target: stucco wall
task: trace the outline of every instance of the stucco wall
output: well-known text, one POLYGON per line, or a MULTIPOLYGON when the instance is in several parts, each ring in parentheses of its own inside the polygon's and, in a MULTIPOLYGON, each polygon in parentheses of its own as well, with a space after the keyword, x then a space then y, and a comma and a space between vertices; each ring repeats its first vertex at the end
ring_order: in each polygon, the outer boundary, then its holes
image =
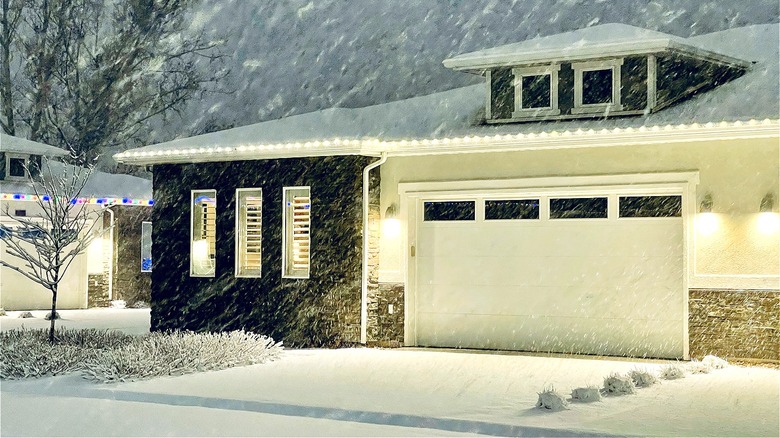
MULTIPOLYGON (((488 153, 392 158, 382 166, 381 199, 382 211, 392 203, 399 203, 398 183, 461 180, 511 179, 533 177, 699 171, 700 183, 697 189, 697 204, 706 193, 711 193, 714 202, 713 211, 719 225, 711 234, 696 232, 691 251, 691 276, 689 286, 695 288, 749 288, 780 289, 780 232, 762 233, 757 227, 759 203, 767 193, 774 193, 777 200, 780 154, 777 138, 771 139, 658 144, 631 146, 600 147, 581 149, 538 150, 507 153, 488 153)), ((403 268, 400 264, 400 239, 382 237, 379 281, 399 281, 403 279, 403 268)))

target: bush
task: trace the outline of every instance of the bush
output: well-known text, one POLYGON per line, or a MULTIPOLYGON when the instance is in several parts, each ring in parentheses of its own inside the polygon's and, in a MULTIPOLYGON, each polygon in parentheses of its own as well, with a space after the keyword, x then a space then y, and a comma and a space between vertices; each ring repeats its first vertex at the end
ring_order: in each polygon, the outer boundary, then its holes
POLYGON ((562 395, 555 391, 553 387, 545 388, 542 392, 538 393, 538 400, 536 406, 538 408, 553 411, 558 411, 567 409, 568 403, 562 395))
POLYGON ((604 379, 604 387, 603 389, 606 394, 613 395, 622 395, 635 393, 635 384, 629 376, 621 375, 616 373, 609 376, 604 379))
POLYGON ((645 369, 635 369, 630 371, 629 375, 635 386, 639 388, 649 387, 658 382, 656 376, 649 371, 645 369))
POLYGON ((572 401, 588 403, 591 402, 602 401, 602 396, 600 390, 595 386, 591 386, 587 387, 577 388, 572 390, 571 397, 572 401))
MULTIPOLYGON (((45 315, 44 319, 48 321, 50 321, 52 318, 52 314, 53 313, 49 312, 45 315)), ((61 318, 59 313, 55 311, 54 318, 56 320, 62 319, 61 318)))
POLYGON ((136 301, 130 306, 128 307, 135 309, 150 308, 150 304, 148 302, 141 300, 137 301, 136 301))
POLYGON ((722 369, 728 367, 729 363, 725 360, 713 355, 706 355, 701 362, 707 365, 713 369, 722 369))
POLYGON ((0 307, 0 316, 5 316, 7 315, 5 310, 3 310, 5 309, 0 307))
POLYGON ((23 312, 18 315, 18 318, 34 318, 34 317, 31 312, 27 311, 23 312))
POLYGON ((667 365, 662 368, 660 373, 660 377, 667 380, 673 380, 685 377, 685 372, 683 368, 675 363, 671 365, 667 365))
POLYGON ((0 333, 0 379, 14 379, 50 376, 80 371, 83 377, 92 381, 109 382, 132 380, 167 375, 177 375, 209 370, 217 370, 235 366, 255 364, 278 358, 282 350, 281 343, 276 343, 270 338, 241 331, 211 334, 199 334, 188 332, 155 333, 139 337, 114 331, 87 329, 80 330, 60 328, 55 331, 55 344, 49 344, 47 329, 19 329, 0 333))
POLYGON ((694 359, 689 363, 687 367, 688 371, 692 374, 709 374, 712 368, 706 363, 698 361, 694 359))

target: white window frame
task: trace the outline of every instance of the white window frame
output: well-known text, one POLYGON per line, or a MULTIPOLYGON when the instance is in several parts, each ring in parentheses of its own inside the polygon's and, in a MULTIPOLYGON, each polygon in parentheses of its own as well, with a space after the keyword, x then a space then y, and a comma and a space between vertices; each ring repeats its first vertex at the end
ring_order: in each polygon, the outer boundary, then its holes
POLYGON ((512 118, 520 118, 532 116, 555 116, 560 115, 558 99, 558 73, 560 69, 560 64, 550 64, 552 65, 533 67, 523 67, 513 68, 512 72, 514 76, 513 82, 514 86, 514 110, 512 114, 512 118), (533 76, 542 76, 545 75, 550 77, 550 107, 522 108, 522 98, 523 92, 522 81, 524 77, 533 76))
POLYGON ((28 176, 29 156, 25 154, 9 153, 5 153, 5 180, 14 181, 26 181, 28 176), (24 175, 20 176, 15 176, 11 175, 11 163, 10 165, 12 159, 22 159, 23 161, 24 175))
POLYGON ((291 187, 283 187, 282 194, 282 253, 282 278, 297 279, 310 279, 312 242, 311 236, 312 224, 312 211, 311 186, 293 186, 291 187), (305 190, 308 192, 309 204, 309 227, 308 242, 309 250, 307 254, 307 258, 306 268, 297 269, 289 265, 288 256, 293 252, 293 239, 288 234, 288 229, 293 225, 288 223, 288 202, 289 194, 301 190, 305 190))
POLYGON ((258 278, 262 277, 262 259, 263 249, 262 245, 263 225, 263 210, 262 205, 263 193, 262 188, 236 188, 235 207, 235 268, 234 275, 238 278, 258 278), (250 192, 256 193, 255 197, 260 198, 260 264, 256 272, 244 272, 240 262, 241 258, 241 253, 243 246, 247 238, 246 223, 242 226, 242 210, 241 193, 250 192))
POLYGON ((204 277, 211 278, 215 277, 216 271, 216 232, 217 206, 216 197, 217 193, 216 189, 195 189, 190 191, 192 192, 189 201, 191 213, 190 229, 191 233, 190 240, 190 277, 204 277), (195 273, 195 250, 194 246, 195 241, 194 228, 195 204, 194 206, 195 194, 196 193, 208 192, 212 192, 214 196, 215 222, 214 226, 215 238, 215 251, 213 265, 211 268, 210 272, 202 273, 195 273))
MULTIPOLYGON (((140 255, 141 263, 141 272, 152 272, 152 269, 144 269, 143 263, 144 257, 144 228, 147 223, 149 227, 149 236, 150 242, 153 246, 152 235, 153 237, 153 227, 151 221, 143 221, 141 224, 141 251, 140 255)), ((149 253, 149 257, 153 263, 152 252, 152 248, 150 244, 149 253)))
POLYGON ((624 61, 623 57, 618 59, 572 63, 572 68, 574 72, 574 106, 571 111, 572 114, 582 114, 601 113, 607 111, 623 111, 621 99, 621 67, 624 61), (601 70, 612 70, 612 102, 608 103, 587 104, 583 104, 583 72, 601 70))

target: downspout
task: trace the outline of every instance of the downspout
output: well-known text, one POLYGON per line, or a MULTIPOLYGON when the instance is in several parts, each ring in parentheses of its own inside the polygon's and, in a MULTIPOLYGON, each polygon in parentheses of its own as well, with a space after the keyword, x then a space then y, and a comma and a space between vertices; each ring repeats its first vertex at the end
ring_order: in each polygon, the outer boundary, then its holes
POLYGON ((109 303, 113 298, 113 274, 116 264, 114 246, 114 232, 115 218, 113 210, 109 207, 106 209, 110 216, 109 233, 109 238, 110 258, 111 262, 109 270, 108 287, 108 295, 109 303))
POLYGON ((365 167, 363 171, 363 221, 362 225, 363 233, 363 248, 361 298, 361 326, 360 343, 366 344, 367 340, 367 325, 368 311, 367 307, 369 264, 369 230, 368 226, 369 222, 368 218, 369 212, 369 174, 371 170, 378 167, 387 161, 387 152, 382 152, 379 160, 372 163, 365 167))

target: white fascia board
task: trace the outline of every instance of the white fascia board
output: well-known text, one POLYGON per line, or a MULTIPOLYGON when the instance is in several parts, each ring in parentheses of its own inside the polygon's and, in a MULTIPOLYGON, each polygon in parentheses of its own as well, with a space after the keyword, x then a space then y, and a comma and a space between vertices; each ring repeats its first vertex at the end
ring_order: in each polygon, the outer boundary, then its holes
POLYGON ((646 54, 674 50, 701 58, 739 66, 745 68, 751 65, 750 62, 689 45, 672 38, 610 43, 572 49, 560 48, 548 49, 515 53, 497 53, 493 54, 477 52, 458 56, 444 60, 443 65, 448 68, 461 71, 481 72, 489 68, 567 61, 577 61, 646 54))

